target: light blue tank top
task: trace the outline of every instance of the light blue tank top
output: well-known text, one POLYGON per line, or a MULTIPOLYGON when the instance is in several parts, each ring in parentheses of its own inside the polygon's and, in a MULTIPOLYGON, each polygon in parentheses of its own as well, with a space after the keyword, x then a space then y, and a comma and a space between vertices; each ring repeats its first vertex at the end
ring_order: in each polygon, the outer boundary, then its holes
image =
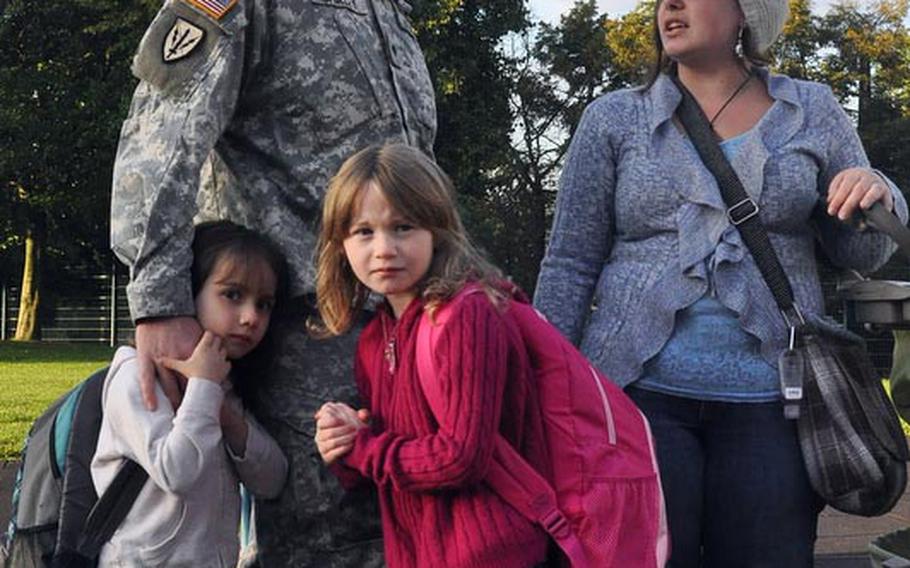
MULTIPOLYGON (((677 312, 675 325, 672 335, 659 353, 645 364, 642 376, 634 385, 641 388, 689 398, 735 402, 766 402, 776 400, 781 396, 777 370, 763 359, 760 353, 760 341, 746 332, 739 324, 736 313, 723 305, 714 297, 712 288, 706 295, 688 307, 677 312)), ((722 142, 720 146, 729 159, 739 150, 745 135, 741 135, 722 142)))

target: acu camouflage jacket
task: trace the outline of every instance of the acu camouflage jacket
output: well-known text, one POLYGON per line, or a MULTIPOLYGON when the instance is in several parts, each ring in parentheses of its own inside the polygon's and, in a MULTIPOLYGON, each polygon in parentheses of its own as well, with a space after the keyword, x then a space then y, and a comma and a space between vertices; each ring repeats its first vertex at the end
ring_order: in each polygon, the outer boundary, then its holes
POLYGON ((113 179, 111 242, 116 255, 131 267, 129 300, 133 319, 194 314, 189 275, 194 219, 228 218, 271 236, 287 255, 293 274, 292 294, 313 291, 314 269, 312 261, 321 198, 329 179, 347 156, 369 144, 393 141, 413 144, 431 155, 436 125, 433 89, 421 51, 407 17, 410 6, 403 0, 168 0, 144 35, 132 67, 140 82, 122 130, 113 179))

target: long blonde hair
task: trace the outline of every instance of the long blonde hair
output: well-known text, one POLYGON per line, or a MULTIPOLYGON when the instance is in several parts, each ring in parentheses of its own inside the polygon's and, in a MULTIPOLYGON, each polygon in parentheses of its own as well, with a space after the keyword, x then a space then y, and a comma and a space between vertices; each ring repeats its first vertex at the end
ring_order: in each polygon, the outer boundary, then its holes
POLYGON ((370 290, 357 279, 345 257, 343 243, 348 236, 358 199, 364 189, 371 183, 375 184, 396 211, 415 225, 430 231, 433 237, 433 257, 426 276, 418 284, 418 292, 431 312, 454 295, 469 281, 478 281, 494 299, 498 294, 496 284, 503 279, 502 274, 472 245, 460 219, 454 200, 454 189, 451 180, 435 162, 415 148, 401 144, 388 144, 367 147, 347 159, 331 180, 324 202, 321 228, 318 245, 318 264, 316 280, 318 306, 322 322, 313 327, 319 335, 340 335, 348 330, 368 299, 370 290))

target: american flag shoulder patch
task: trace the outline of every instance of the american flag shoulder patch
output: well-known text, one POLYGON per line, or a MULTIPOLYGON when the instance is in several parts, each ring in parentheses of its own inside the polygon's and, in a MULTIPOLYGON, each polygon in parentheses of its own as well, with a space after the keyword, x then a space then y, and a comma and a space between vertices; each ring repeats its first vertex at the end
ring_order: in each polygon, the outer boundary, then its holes
POLYGON ((225 16, 233 8, 237 1, 238 0, 184 0, 189 4, 201 10, 216 20, 219 20, 225 16))

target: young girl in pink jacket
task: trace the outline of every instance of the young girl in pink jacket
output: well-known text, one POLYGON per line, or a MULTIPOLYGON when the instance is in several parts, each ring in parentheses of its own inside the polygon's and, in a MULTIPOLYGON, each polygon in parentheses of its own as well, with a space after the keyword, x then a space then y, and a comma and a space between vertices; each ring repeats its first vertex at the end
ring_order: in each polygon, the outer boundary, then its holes
POLYGON ((549 540, 545 532, 502 501, 482 480, 491 464, 494 434, 498 432, 535 468, 545 468, 542 427, 530 362, 515 323, 502 315, 501 306, 516 292, 470 243, 455 208, 451 182, 435 163, 415 149, 398 144, 367 148, 348 159, 331 182, 325 201, 320 239, 317 290, 323 331, 328 334, 346 333, 372 293, 383 298, 377 314, 361 333, 355 361, 355 376, 365 408, 356 410, 342 403, 328 402, 317 413, 316 444, 322 457, 347 485, 366 481, 376 484, 380 498, 387 564, 392 568, 425 566, 523 568, 545 564, 549 540), (455 306, 435 345, 434 365, 446 399, 442 412, 432 413, 420 388, 415 349, 418 325, 425 311, 431 314, 468 285, 480 287, 485 293, 466 294, 455 306))

